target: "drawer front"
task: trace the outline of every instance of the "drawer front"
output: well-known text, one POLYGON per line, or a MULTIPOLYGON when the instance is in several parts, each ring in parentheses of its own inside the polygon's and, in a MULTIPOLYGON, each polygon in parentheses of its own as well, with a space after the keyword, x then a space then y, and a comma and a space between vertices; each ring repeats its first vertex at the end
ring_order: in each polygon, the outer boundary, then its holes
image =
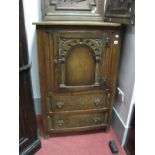
POLYGON ((53 116, 51 122, 53 119, 53 127, 51 128, 56 129, 71 128, 86 127, 93 126, 97 125, 106 124, 107 120, 108 113, 103 113, 102 111, 102 113, 86 114, 74 114, 70 115, 72 114, 66 115, 55 115, 53 116))
POLYGON ((83 95, 67 95, 63 96, 59 95, 56 95, 52 97, 52 108, 53 112, 58 111, 65 111, 80 110, 97 109, 104 108, 108 108, 109 102, 109 96, 105 94, 96 94, 94 95, 90 94, 87 94, 83 95))

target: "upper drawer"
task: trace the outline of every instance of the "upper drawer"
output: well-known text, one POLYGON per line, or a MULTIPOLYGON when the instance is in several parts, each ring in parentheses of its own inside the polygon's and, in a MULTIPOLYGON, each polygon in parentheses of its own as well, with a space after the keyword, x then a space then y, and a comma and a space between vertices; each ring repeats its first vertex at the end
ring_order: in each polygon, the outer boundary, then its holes
POLYGON ((71 95, 54 95, 52 98, 52 108, 53 112, 60 111, 65 111, 82 110, 97 109, 104 108, 108 108, 109 104, 109 95, 100 93, 101 94, 89 94, 71 95))

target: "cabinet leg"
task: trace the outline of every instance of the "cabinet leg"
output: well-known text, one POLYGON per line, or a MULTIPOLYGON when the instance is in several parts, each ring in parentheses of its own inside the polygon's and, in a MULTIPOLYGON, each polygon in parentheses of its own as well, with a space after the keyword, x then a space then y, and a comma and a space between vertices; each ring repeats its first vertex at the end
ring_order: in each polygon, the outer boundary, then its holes
POLYGON ((105 128, 105 133, 108 133, 110 129, 110 125, 105 128))

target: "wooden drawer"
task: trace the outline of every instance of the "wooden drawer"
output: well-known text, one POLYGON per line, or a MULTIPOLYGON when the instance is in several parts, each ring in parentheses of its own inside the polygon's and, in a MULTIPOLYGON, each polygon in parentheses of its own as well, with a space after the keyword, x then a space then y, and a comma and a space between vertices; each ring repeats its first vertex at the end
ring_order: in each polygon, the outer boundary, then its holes
POLYGON ((53 112, 60 111, 64 111, 81 110, 98 109, 103 108, 108 108, 109 104, 109 102, 108 95, 106 94, 100 93, 102 94, 92 94, 68 95, 54 95, 52 98, 52 110, 53 112))
POLYGON ((87 127, 94 126, 103 125, 103 126, 107 124, 108 113, 106 112, 101 112, 99 113, 94 113, 84 114, 86 113, 80 114, 69 114, 65 115, 65 114, 51 116, 49 120, 48 118, 49 129, 65 129, 74 128, 87 127))

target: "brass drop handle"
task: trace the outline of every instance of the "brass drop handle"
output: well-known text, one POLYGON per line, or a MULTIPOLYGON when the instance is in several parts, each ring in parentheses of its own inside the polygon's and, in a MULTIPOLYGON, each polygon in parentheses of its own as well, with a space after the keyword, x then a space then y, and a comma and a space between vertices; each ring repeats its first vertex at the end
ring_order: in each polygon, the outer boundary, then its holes
POLYGON ((64 123, 64 121, 62 120, 58 120, 56 123, 60 126, 62 126, 64 123))
POLYGON ((93 120, 96 124, 98 121, 97 119, 93 119, 93 120))
POLYGON ((57 107, 61 109, 63 107, 64 103, 62 102, 57 102, 57 107))
POLYGON ((99 98, 95 99, 94 103, 96 105, 94 106, 98 106, 102 103, 100 103, 100 99, 99 98))

